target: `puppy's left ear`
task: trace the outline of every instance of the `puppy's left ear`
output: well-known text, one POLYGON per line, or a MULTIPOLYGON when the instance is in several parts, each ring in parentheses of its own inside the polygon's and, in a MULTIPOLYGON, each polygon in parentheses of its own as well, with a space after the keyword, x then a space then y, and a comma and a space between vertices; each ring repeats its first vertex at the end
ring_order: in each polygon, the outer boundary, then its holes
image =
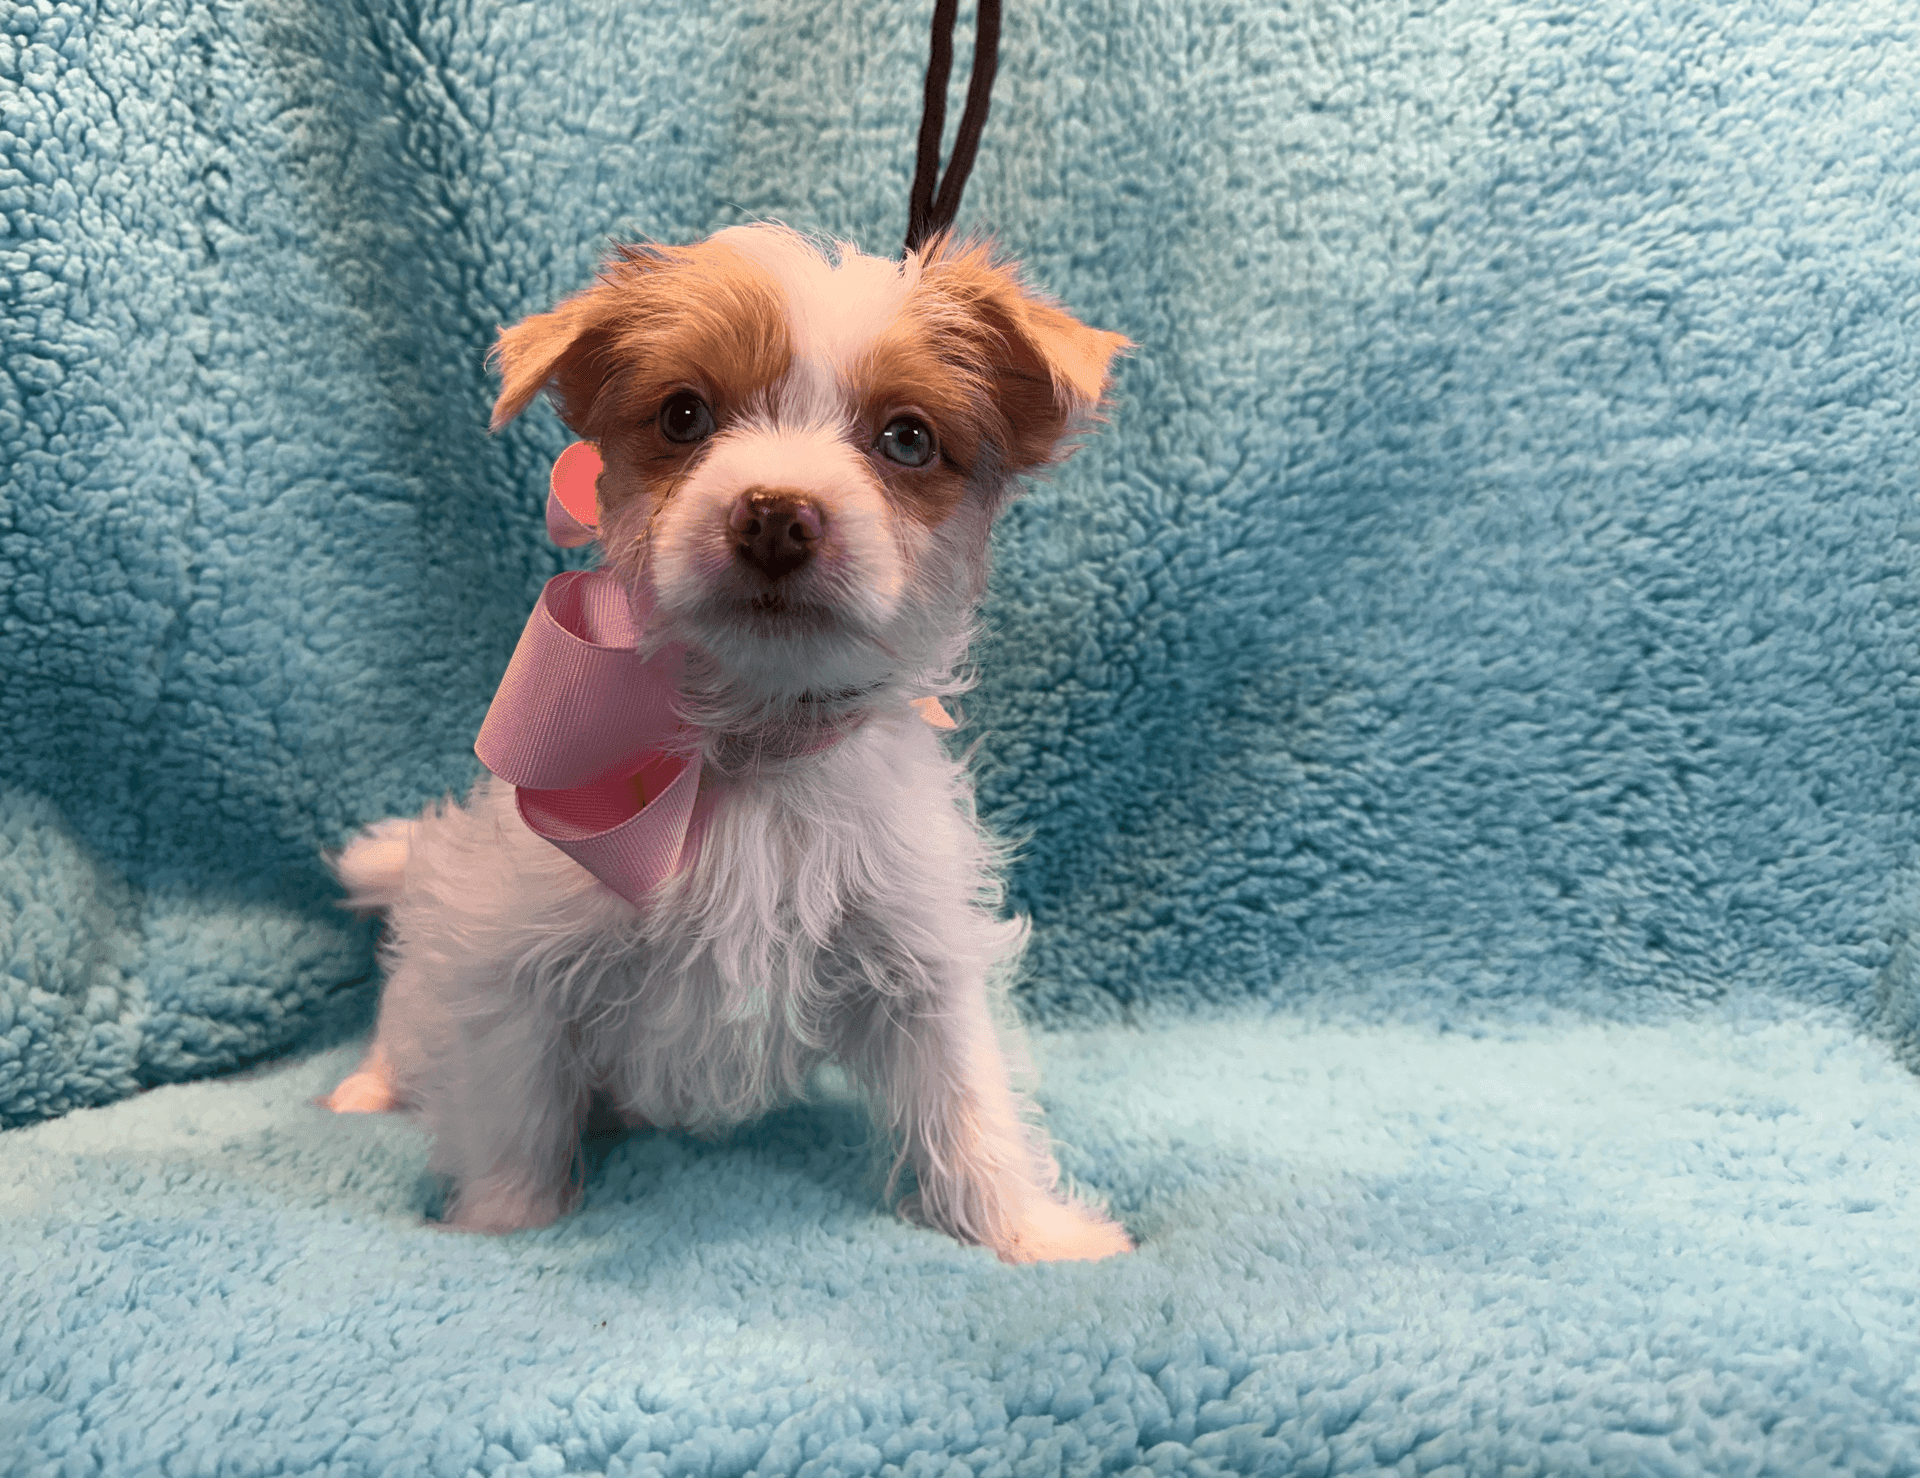
POLYGON ((1054 302, 1027 288, 1013 268, 994 259, 991 248, 982 243, 954 244, 944 239, 931 247, 923 259, 922 283, 959 309, 978 326, 972 336, 1005 431, 1008 471, 1024 472, 1058 460, 1071 452, 1070 436, 1096 419, 1104 403, 1114 356, 1134 346, 1124 335, 1086 327, 1054 302))

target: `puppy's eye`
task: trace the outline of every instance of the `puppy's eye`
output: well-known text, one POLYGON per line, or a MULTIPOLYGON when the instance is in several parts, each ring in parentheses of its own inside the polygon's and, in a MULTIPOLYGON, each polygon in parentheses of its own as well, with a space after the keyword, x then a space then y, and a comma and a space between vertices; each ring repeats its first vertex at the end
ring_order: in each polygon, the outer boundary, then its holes
POLYGON ((907 467, 920 467, 926 465, 935 453, 935 441, 932 431, 923 421, 913 417, 899 417, 890 422, 880 434, 877 445, 881 453, 890 460, 907 467))
POLYGON ((677 443, 691 443, 711 435, 716 427, 711 410, 699 396, 691 392, 683 391, 670 396, 663 405, 658 417, 659 430, 668 440, 677 443))

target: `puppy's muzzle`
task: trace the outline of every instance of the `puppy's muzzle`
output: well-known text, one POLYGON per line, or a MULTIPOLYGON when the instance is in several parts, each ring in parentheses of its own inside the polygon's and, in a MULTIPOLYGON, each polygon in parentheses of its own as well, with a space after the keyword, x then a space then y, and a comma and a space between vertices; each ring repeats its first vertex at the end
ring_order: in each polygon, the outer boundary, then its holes
POLYGON ((824 531, 824 518, 820 508, 792 490, 753 488, 742 494, 729 513, 728 525, 735 556, 773 582, 804 566, 817 553, 824 531))

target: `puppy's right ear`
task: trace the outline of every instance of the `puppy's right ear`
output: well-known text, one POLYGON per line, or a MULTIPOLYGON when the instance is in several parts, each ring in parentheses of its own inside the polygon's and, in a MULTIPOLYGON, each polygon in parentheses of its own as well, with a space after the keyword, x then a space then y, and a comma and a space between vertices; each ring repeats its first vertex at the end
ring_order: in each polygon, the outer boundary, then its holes
POLYGON ((1116 356, 1133 346, 1123 335, 1087 327, 1051 301, 1025 287, 1016 269, 999 259, 987 242, 941 237, 922 251, 923 284, 960 310, 973 327, 969 337, 1004 424, 1004 452, 1009 470, 1023 473, 1057 460, 1072 449, 1067 439, 1097 416, 1109 384, 1110 367, 1116 356))
POLYGON ((503 331, 489 359, 500 368, 503 383, 492 413, 490 429, 498 430, 520 414, 542 390, 551 390, 556 411, 571 430, 588 440, 593 407, 610 373, 610 350, 614 336, 616 295, 612 284, 604 280, 544 313, 533 315, 503 331))

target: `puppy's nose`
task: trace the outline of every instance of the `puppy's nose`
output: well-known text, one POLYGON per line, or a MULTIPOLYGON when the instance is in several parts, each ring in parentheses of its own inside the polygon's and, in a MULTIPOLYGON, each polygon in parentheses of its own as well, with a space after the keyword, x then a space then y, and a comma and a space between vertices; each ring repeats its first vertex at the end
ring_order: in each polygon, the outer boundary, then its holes
POLYGON ((774 581, 804 565, 815 552, 824 530, 820 509, 794 491, 754 488, 743 493, 731 510, 728 524, 737 557, 774 581))

